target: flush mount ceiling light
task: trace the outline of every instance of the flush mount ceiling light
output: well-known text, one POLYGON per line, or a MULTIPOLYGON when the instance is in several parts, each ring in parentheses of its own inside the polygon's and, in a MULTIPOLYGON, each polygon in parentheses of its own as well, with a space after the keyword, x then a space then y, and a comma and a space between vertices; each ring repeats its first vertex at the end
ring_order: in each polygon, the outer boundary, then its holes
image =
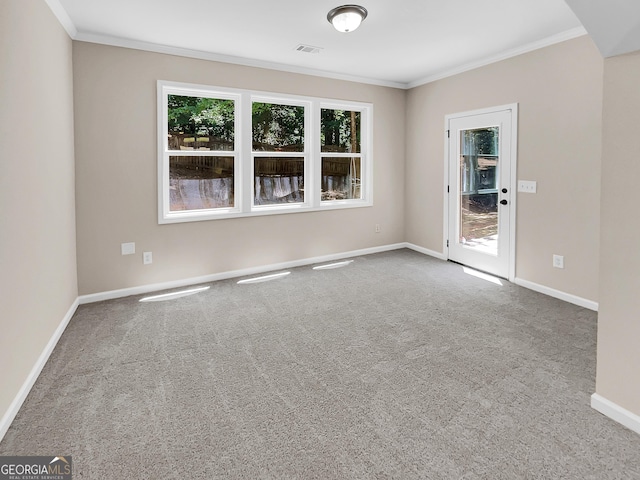
POLYGON ((353 31, 358 28, 361 23, 367 16, 368 12, 364 7, 357 5, 344 5, 335 8, 330 11, 327 16, 328 21, 334 26, 334 28, 340 32, 347 33, 353 31))

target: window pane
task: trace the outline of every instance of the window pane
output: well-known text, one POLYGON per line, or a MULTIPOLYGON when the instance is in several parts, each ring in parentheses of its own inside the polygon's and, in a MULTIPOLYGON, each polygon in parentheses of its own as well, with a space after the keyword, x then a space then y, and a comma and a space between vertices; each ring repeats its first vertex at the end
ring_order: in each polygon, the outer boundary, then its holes
POLYGON ((253 151, 276 151, 299 152, 304 151, 304 107, 266 103, 254 102, 252 106, 253 151))
POLYGON ((346 158, 322 157, 322 175, 321 198, 322 201, 353 199, 361 199, 361 159, 357 157, 346 158))
POLYGON ((170 211, 207 209, 234 207, 234 157, 194 156, 170 156, 169 174, 170 180, 170 211))
POLYGON ((321 152, 328 152, 361 153, 361 112, 341 110, 325 109, 321 109, 321 152))
POLYGON ((256 157, 254 161, 254 205, 264 205, 286 203, 297 203, 304 202, 304 158, 300 157, 291 158, 263 157, 256 157))
POLYGON ((234 100, 229 100, 188 96, 168 95, 168 150, 211 150, 234 151, 234 100))

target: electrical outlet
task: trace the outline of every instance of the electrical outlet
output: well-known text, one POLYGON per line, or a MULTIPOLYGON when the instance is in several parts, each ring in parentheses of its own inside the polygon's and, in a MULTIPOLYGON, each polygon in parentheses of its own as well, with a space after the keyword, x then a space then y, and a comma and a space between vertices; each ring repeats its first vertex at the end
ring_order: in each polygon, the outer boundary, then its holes
POLYGON ((153 260, 152 257, 152 252, 143 252, 143 264, 148 265, 146 264, 151 264, 153 260))
POLYGON ((553 257, 553 267, 563 269, 564 267, 564 256, 554 254, 553 257))
POLYGON ((135 254, 135 245, 134 241, 129 243, 122 243, 121 246, 121 254, 124 255, 128 255, 135 254))
POLYGON ((376 224, 375 227, 375 233, 379 233, 381 232, 381 228, 379 224, 376 224))
POLYGON ((529 193, 536 193, 537 191, 537 182, 535 181, 529 181, 519 180, 518 183, 518 192, 529 193))

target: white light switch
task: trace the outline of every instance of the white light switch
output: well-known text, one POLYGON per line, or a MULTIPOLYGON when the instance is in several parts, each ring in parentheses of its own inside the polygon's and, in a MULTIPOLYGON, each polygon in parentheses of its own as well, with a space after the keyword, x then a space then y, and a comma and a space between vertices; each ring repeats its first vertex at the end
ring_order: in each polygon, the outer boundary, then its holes
POLYGON ((535 181, 529 181, 519 180, 518 183, 518 192, 529 193, 536 193, 537 191, 537 182, 535 181))
POLYGON ((128 255, 135 254, 135 245, 134 241, 129 243, 122 243, 121 246, 121 254, 124 255, 128 255))

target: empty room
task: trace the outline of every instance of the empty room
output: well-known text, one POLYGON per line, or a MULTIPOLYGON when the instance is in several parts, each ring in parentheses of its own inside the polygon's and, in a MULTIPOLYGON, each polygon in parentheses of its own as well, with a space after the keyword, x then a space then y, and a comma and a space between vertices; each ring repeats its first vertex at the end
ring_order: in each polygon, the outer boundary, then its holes
POLYGON ((0 0, 0 478, 157 478, 640 479, 640 221, 633 204, 640 171, 636 142, 640 119, 640 5, 634 0, 368 1, 345 5, 328 1, 0 0))

